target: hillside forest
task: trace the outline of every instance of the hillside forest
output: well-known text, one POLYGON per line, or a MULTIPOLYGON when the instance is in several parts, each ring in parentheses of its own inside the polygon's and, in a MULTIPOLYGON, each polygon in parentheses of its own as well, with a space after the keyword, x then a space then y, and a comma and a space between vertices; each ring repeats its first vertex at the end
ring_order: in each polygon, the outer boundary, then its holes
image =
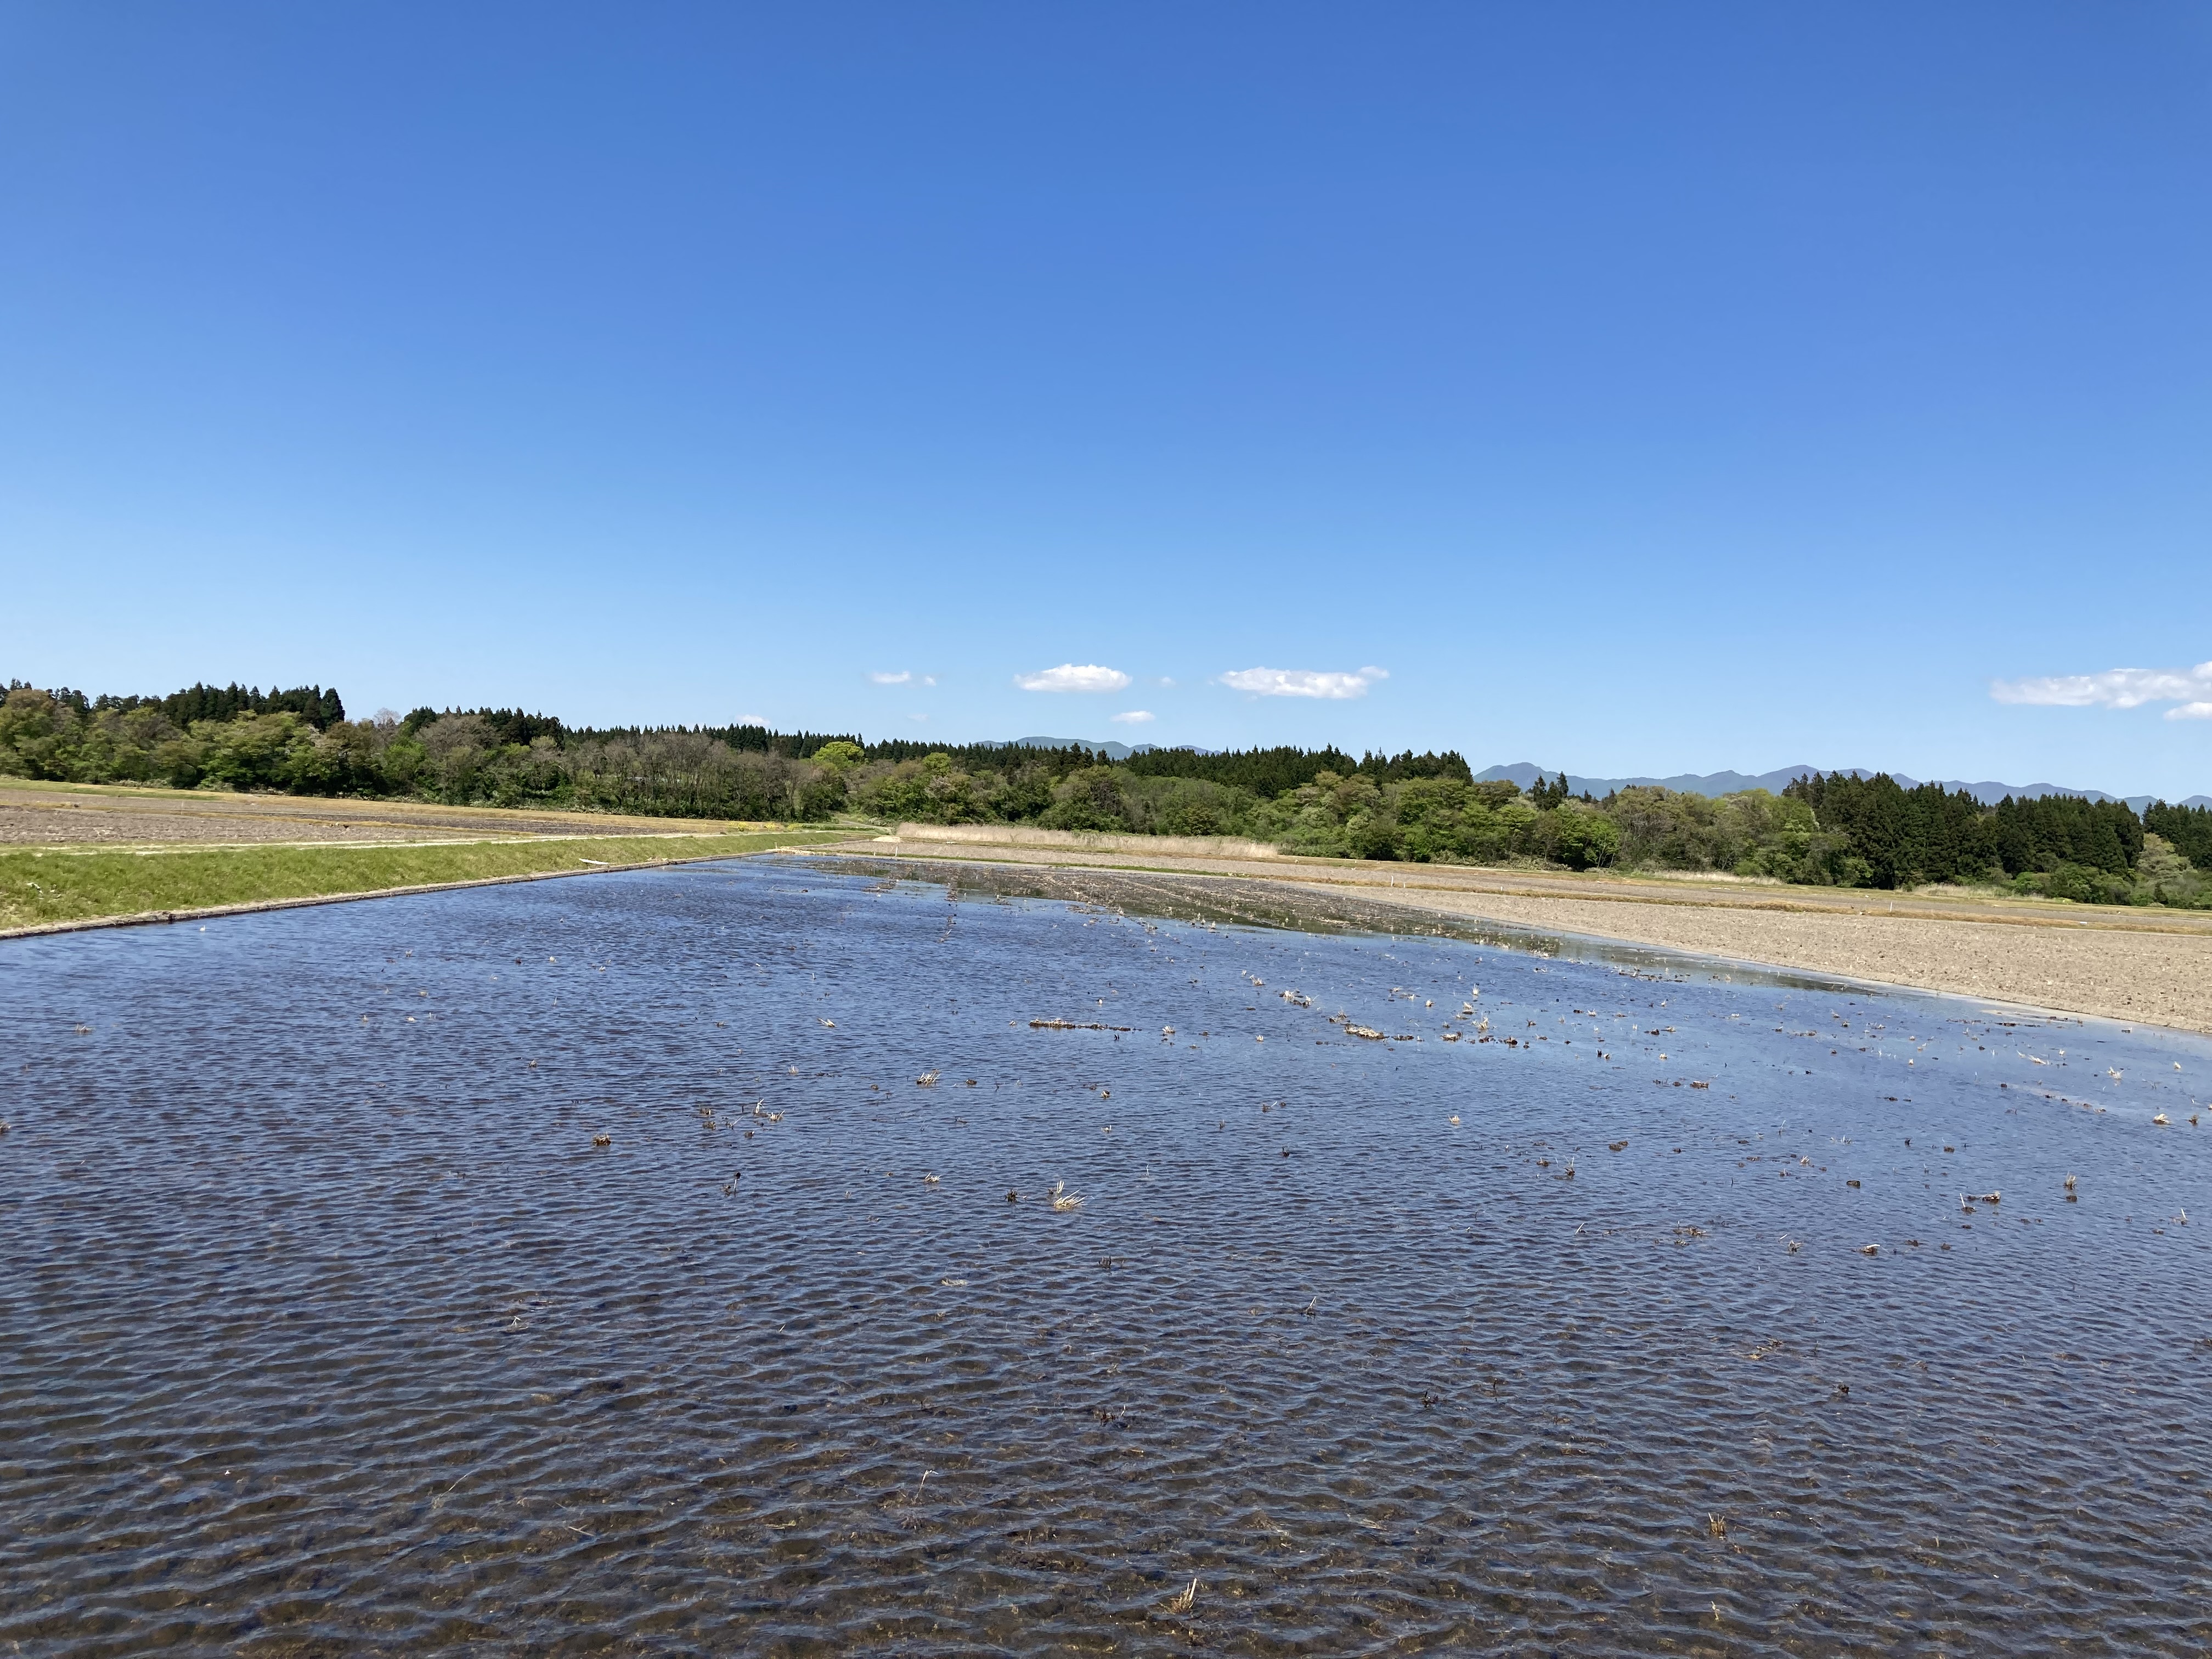
POLYGON ((1601 800, 1571 796, 1564 778, 1525 791, 1509 781, 1476 781, 1459 753, 1351 754, 1290 747, 1220 754, 1157 749, 1116 763, 1088 750, 863 741, 857 734, 781 733, 760 726, 592 729, 516 709, 417 709, 349 720, 336 690, 193 686, 166 696, 91 696, 12 682, 0 709, 0 774, 34 779, 744 820, 1026 823, 1071 830, 1251 837, 1300 854, 1424 862, 1720 872, 1804 884, 1895 889, 1938 883, 1990 886, 2081 902, 2212 908, 2212 810, 2154 804, 2139 816, 2124 803, 2059 796, 1984 804, 1930 783, 1906 790, 1887 775, 1808 775, 1776 795, 1761 789, 1712 798, 1653 787, 1625 789, 1601 800))

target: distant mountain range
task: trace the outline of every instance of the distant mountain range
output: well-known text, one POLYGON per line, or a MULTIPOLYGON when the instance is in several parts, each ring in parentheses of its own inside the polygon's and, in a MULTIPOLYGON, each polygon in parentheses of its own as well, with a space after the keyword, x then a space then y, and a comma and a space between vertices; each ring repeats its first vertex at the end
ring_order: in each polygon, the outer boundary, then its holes
MULTIPOLYGON (((1759 787, 1778 794, 1793 780, 1816 771, 1868 778, 1877 775, 1868 769, 1828 769, 1801 764, 1754 775, 1733 771, 1660 777, 1596 778, 1566 773, 1570 790, 1599 798, 1629 787, 1658 787, 1681 793, 1715 796, 1759 787)), ((2149 794, 2118 797, 2100 791, 2042 783, 2020 785, 1993 781, 1936 781, 1942 788, 1966 793, 1990 805, 2005 798, 2037 799, 2055 795, 2079 796, 2093 801, 2123 799, 2138 813, 2160 797, 2149 794)), ((1085 748, 1119 761, 1154 750, 1158 745, 1032 735, 990 745, 1034 748, 1085 748)), ((1559 775, 1559 770, 1524 763, 1492 767, 1474 775, 1478 781, 1509 780, 1523 788, 1559 775)), ((2212 807, 2212 795, 2197 794, 2172 805, 2212 807)), ((1901 774, 1891 773, 1901 787, 1911 789, 1921 781, 1901 774)), ((1195 748, 1193 752, 1205 756, 1219 751, 1195 748)))
MULTIPOLYGON (((1802 765, 1754 775, 1731 771, 1706 775, 1680 775, 1667 777, 1595 778, 1566 774, 1571 791, 1598 797, 1630 787, 1658 787, 1681 793, 1714 796, 1759 787, 1778 793, 1795 779, 1816 771, 1867 778, 1876 775, 1868 769, 1830 769, 1802 765)), ((2123 799, 2138 813, 2160 797, 2149 794, 2120 797, 2098 791, 2043 783, 2021 785, 1984 781, 1936 780, 1944 789, 1964 792, 1986 805, 2007 798, 2035 799, 2055 795, 2079 796, 2093 801, 2123 799)), ((1523 763, 1490 768, 1476 775, 1478 781, 1509 780, 1525 789, 1536 781, 1559 775, 1558 770, 1523 763)), ((2212 796, 2197 794, 2174 805, 2212 807, 2212 796)), ((1910 789, 1922 781, 1900 774, 1890 774, 1901 787, 1910 789)))

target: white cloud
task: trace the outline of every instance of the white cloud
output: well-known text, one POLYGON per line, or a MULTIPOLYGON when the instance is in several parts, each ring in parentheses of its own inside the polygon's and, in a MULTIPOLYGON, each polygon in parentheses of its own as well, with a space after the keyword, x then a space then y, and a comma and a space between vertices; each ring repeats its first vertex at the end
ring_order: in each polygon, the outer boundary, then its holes
POLYGON ((1065 664, 1032 674, 1016 676, 1015 684, 1022 690, 1032 691, 1103 693, 1123 690, 1132 683, 1130 676, 1113 668, 1095 665, 1065 664))
POLYGON ((1386 670, 1369 665, 1352 672, 1277 669, 1263 667, 1224 672, 1218 681, 1229 688, 1258 696, 1345 699, 1363 697, 1374 682, 1389 678, 1386 670))
MULTIPOLYGON (((2212 660, 2189 669, 2156 669, 2122 668, 2095 673, 1992 682, 1991 695, 1999 702, 2049 706, 2131 708, 2148 702, 2171 702, 2185 703, 2193 710, 2212 697, 2212 660)), ((2169 719, 2204 717, 2179 709, 2169 712, 2169 719)))
POLYGON ((926 675, 921 678, 921 684, 926 687, 935 687, 939 682, 934 675, 926 675))
POLYGON ((2200 719, 2212 720, 2212 701, 2196 701, 2168 710, 2164 717, 2169 720, 2200 719))
POLYGON ((868 673, 868 679, 878 684, 889 685, 906 684, 914 678, 909 671, 888 672, 884 671, 874 671, 868 673))
POLYGON ((754 726, 766 727, 769 723, 765 717, 760 714, 744 714, 737 716, 733 724, 739 726, 754 726))
POLYGON ((1156 718, 1152 712, 1139 709, 1115 714, 1109 718, 1115 723, 1140 724, 1151 722, 1156 718))

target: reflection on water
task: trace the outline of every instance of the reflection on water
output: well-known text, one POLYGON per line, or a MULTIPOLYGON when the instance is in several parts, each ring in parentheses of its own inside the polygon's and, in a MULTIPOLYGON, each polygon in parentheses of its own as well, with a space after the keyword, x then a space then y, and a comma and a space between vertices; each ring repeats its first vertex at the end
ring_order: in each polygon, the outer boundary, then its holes
POLYGON ((0 1025, 11 1039, 0 1158, 0 1644, 21 1654, 532 1650, 916 1653, 1086 1651, 2201 1652, 2208 1647, 2212 1331, 2203 1222, 2212 1043, 1907 997, 1512 951, 1475 939, 1224 925, 1157 887, 1091 874, 1080 903, 778 860, 480 890, 0 946, 0 1025))
POLYGON ((1567 959, 1655 970, 1677 978, 1693 973, 1733 981, 1828 990, 1856 988, 1837 976, 1746 963, 1725 963, 1615 939, 1535 929, 1481 917, 1455 916, 1377 896, 1370 890, 1314 883, 1079 866, 1060 867, 916 858, 872 859, 823 854, 809 857, 808 868, 896 879, 918 878, 944 883, 951 895, 1061 899, 1164 919, 1326 933, 1389 933, 1407 938, 1449 939, 1567 959))

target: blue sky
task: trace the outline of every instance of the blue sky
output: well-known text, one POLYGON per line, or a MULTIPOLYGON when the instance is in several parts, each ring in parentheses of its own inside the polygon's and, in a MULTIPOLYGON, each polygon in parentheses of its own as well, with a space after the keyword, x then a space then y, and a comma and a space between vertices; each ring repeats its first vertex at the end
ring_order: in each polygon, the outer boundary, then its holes
POLYGON ((1043 732, 1165 742, 1439 747, 1602 775, 1819 763, 2188 794, 2212 786, 2211 708, 2212 541, 2212 18, 2204 5, 969 6, 24 5, 0 4, 0 673, 99 690, 165 690, 195 679, 337 683, 352 707, 520 703, 585 721, 729 721, 959 739, 1043 732))

